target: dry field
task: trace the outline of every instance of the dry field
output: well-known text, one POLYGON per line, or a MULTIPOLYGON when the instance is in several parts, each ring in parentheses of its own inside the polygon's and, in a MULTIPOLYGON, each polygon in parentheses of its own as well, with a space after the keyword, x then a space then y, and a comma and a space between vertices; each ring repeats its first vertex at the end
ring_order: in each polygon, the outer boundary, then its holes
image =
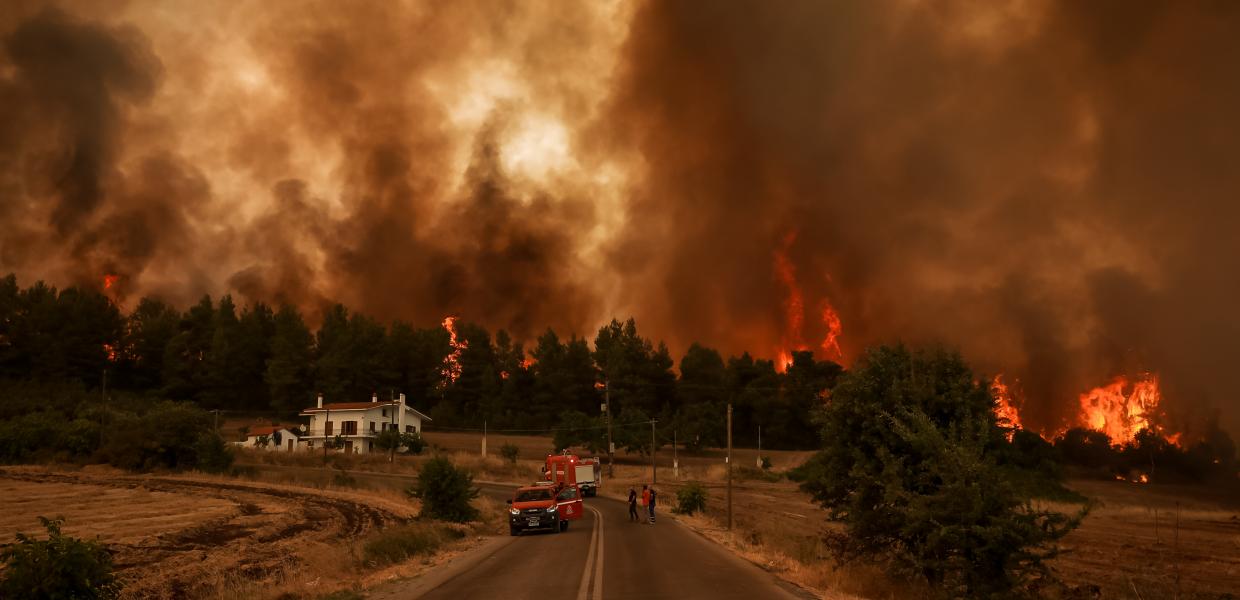
MULTIPOLYGON (((1049 562, 1052 569, 1076 598, 1215 599, 1240 597, 1240 495, 1203 486, 1146 485, 1115 481, 1073 480, 1067 486, 1094 500, 1095 506, 1079 528, 1062 541, 1063 554, 1049 562)), ((722 463, 695 459, 681 460, 680 478, 661 466, 658 474, 664 507, 672 507, 677 487, 690 480, 704 483, 709 495, 707 514, 679 519, 702 533, 766 569, 825 598, 859 597, 890 600, 923 596, 927 590, 889 578, 879 567, 867 564, 835 565, 820 541, 824 534, 838 526, 826 520, 824 512, 786 480, 771 482, 756 478, 753 468, 734 475, 733 496, 734 531, 726 531, 726 471, 722 463)), ((626 497, 628 486, 650 482, 650 467, 622 463, 604 493, 614 497, 626 497)), ((776 472, 796 460, 795 453, 763 453, 773 455, 776 472)), ((1059 505, 1059 511, 1077 512, 1080 505, 1059 505)), ((753 465, 736 461, 739 468, 753 465)))
POLYGON ((355 559, 361 539, 378 528, 407 520, 417 508, 400 498, 346 491, 313 489, 199 476, 137 476, 106 469, 60 471, 29 467, 0 468, 0 531, 6 544, 15 532, 39 532, 36 516, 65 516, 65 533, 104 541, 111 550, 128 598, 264 597, 291 591, 294 596, 328 591, 360 581, 355 559))

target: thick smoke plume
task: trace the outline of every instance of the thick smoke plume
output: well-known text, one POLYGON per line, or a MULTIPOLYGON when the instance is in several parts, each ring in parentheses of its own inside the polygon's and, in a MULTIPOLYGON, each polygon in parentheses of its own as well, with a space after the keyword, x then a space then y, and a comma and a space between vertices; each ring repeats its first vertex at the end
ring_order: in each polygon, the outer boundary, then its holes
POLYGON ((1026 424, 1051 429, 1072 416, 1078 394, 1119 374, 1158 372, 1175 426, 1192 429, 1221 415, 1236 432, 1240 413, 1230 379, 1240 337, 1240 202, 1240 77, 1240 8, 1231 3, 1015 1, 1004 2, 545 3, 503 2, 316 3, 260 2, 191 6, 15 3, 0 10, 0 271, 61 284, 101 285, 104 274, 116 274, 118 301, 149 294, 184 303, 205 292, 296 304, 312 312, 335 299, 377 316, 433 324, 449 313, 531 337, 545 326, 586 335, 604 319, 633 314, 644 329, 681 350, 693 341, 772 358, 794 340, 822 353, 827 307, 839 312, 845 361, 877 341, 944 342, 1024 391, 1026 424))

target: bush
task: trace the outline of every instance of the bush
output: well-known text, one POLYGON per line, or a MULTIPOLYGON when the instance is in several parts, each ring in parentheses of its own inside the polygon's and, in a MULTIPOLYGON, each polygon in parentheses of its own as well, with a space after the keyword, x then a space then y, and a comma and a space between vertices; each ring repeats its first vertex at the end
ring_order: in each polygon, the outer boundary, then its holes
POLYGON ((235 458, 231 446, 219 435, 213 432, 207 432, 200 435, 194 447, 195 457, 195 466, 201 471, 212 473, 223 473, 229 471, 235 458))
POLYGON ((419 454, 424 451, 427 445, 423 438, 417 433, 411 432, 401 433, 401 439, 400 443, 406 450, 409 454, 419 454))
POLYGON ((518 447, 510 443, 506 443, 500 447, 500 452, 501 456, 506 459, 515 464, 517 462, 520 452, 518 447))
POLYGON ((161 402, 139 417, 128 413, 116 413, 111 416, 108 426, 109 436, 101 451, 103 458, 115 466, 132 470, 147 470, 157 468, 180 469, 199 466, 199 451, 206 451, 209 469, 219 463, 214 461, 225 460, 216 443, 227 445, 212 431, 210 414, 189 403, 161 402), (217 439, 203 440, 208 435, 217 439))
POLYGON ((707 496, 705 487, 700 482, 691 482, 686 485, 677 491, 677 506, 674 511, 679 514, 693 515, 696 512, 705 512, 706 508, 707 496))
POLYGON ((795 478, 828 512, 829 517, 845 524, 845 532, 829 537, 830 545, 842 559, 865 557, 884 559, 905 574, 919 576, 946 595, 971 597, 1012 596, 1032 580, 1050 576, 1042 562, 1057 552, 1054 543, 1077 525, 1084 512, 1074 517, 1037 510, 1012 488, 995 456, 1007 441, 996 422, 991 395, 958 356, 940 351, 925 353, 885 347, 869 352, 854 369, 842 377, 819 416, 823 449, 795 472, 795 478))
POLYGON ((767 470, 771 469, 772 465, 771 460, 769 456, 762 456, 760 460, 760 465, 763 470, 767 470))
POLYGON ((423 502, 421 517, 454 522, 466 522, 476 519, 479 513, 470 502, 479 495, 479 491, 473 487, 472 475, 466 471, 458 469, 446 458, 437 456, 426 463, 419 474, 417 482, 407 493, 423 502))
POLYGON ((375 567, 399 563, 418 555, 432 554, 445 542, 462 538, 465 532, 447 527, 432 527, 421 524, 414 524, 382 530, 378 536, 366 542, 363 548, 363 560, 367 566, 375 567))
POLYGON ((79 540, 62 534, 60 526, 64 519, 38 518, 48 533, 48 540, 40 540, 18 533, 16 543, 0 551, 0 561, 6 566, 0 574, 0 598, 20 598, 34 600, 69 598, 82 599, 110 599, 118 597, 120 588, 113 575, 111 556, 104 547, 96 542, 79 540))

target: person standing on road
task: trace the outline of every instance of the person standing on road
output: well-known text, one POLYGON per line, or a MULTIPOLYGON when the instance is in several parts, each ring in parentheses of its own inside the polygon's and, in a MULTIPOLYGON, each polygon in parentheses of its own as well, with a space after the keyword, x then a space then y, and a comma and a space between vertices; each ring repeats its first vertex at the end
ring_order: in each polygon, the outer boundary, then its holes
POLYGON ((649 522, 652 526, 655 522, 655 510, 657 499, 657 493, 654 488, 650 488, 649 493, 648 508, 649 518, 649 522))
POLYGON ((637 510, 637 494, 634 487, 630 486, 628 501, 629 507, 629 513, 630 521, 638 522, 640 521, 637 510))
POLYGON ((641 496, 641 504, 646 510, 649 515, 649 510, 650 490, 649 486, 644 484, 641 496))

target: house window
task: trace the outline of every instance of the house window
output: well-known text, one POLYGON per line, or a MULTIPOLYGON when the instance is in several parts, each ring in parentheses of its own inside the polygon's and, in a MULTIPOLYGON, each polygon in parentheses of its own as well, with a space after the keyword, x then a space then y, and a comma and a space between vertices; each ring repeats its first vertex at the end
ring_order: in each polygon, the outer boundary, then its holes
POLYGON ((388 413, 386 409, 382 409, 382 415, 383 417, 387 417, 388 415, 388 413))
POLYGON ((331 421, 327 421, 325 427, 325 436, 329 436, 333 435, 334 427, 334 423, 331 421))
POLYGON ((370 432, 375 432, 376 430, 376 426, 375 422, 371 421, 369 424, 369 428, 370 432))
POLYGON ((342 424, 342 435, 357 435, 357 421, 343 421, 342 424))
POLYGON ((413 433, 415 430, 413 426, 409 425, 407 425, 406 428, 406 432, 409 433, 413 433))

